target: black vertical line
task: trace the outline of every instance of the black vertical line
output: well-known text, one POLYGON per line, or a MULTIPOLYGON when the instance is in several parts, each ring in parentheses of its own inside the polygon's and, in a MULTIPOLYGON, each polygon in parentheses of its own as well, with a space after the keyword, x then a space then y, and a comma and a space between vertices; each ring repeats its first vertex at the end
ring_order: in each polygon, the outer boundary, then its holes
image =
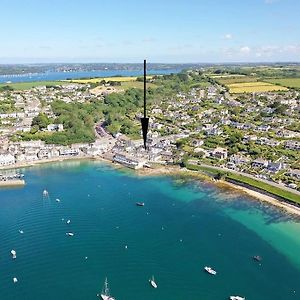
POLYGON ((144 60, 144 118, 146 118, 146 60, 144 60))

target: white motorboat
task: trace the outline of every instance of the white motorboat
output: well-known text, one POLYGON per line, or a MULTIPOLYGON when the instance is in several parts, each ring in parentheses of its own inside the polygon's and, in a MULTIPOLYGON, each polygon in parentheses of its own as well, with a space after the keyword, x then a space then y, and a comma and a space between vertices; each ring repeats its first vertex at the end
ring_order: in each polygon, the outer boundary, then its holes
POLYGON ((18 280, 15 276, 13 279, 14 284, 15 283, 19 282, 18 281, 18 280))
POLYGON ((19 230, 19 233, 22 234, 25 232, 23 230, 19 230))
POLYGON ((57 197, 56 202, 60 202, 60 198, 59 200, 57 197))
POLYGON ((204 268, 205 271, 212 275, 216 275, 218 273, 210 267, 206 266, 204 268))
POLYGON ((66 222, 67 224, 71 224, 69 223, 72 221, 68 220, 66 222))
POLYGON ((69 236, 74 236, 74 233, 70 232, 69 232, 65 234, 69 236))
POLYGON ((15 250, 11 250, 12 258, 15 259, 16 259, 16 251, 15 250))
POLYGON ((105 280, 102 292, 100 293, 102 294, 97 294, 97 297, 100 297, 100 299, 105 300, 114 300, 116 299, 111 296, 110 295, 109 289, 108 286, 107 278, 105 278, 105 280))
POLYGON ((149 279, 149 281, 150 283, 153 288, 157 288, 157 285, 155 281, 154 277, 153 275, 151 279, 149 279))
POLYGON ((245 300, 245 297, 237 296, 230 296, 229 299, 232 300, 245 300))

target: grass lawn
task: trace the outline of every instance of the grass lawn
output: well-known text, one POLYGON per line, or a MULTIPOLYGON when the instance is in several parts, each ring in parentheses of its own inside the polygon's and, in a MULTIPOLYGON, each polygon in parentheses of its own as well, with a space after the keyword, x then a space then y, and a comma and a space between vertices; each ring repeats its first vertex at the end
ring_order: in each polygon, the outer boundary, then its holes
POLYGON ((9 83, 1 83, 0 86, 0 90, 1 92, 1 88, 5 86, 9 86, 15 90, 25 90, 30 89, 34 87, 50 85, 58 85, 69 84, 68 82, 56 81, 37 81, 35 82, 27 82, 9 83))
POLYGON ((230 174, 226 175, 226 178, 232 179, 238 182, 244 183, 251 186, 255 187, 272 194, 288 200, 296 203, 300 204, 300 196, 288 191, 283 190, 278 187, 275 187, 263 182, 250 178, 243 176, 230 173, 230 174))
POLYGON ((225 179, 227 178, 239 182, 243 183, 247 185, 252 186, 261 190, 290 201, 293 202, 300 204, 300 196, 288 191, 283 190, 278 187, 275 187, 266 183, 244 176, 231 173, 226 170, 227 171, 220 171, 213 168, 205 167, 196 165, 188 164, 186 167, 191 170, 200 171, 210 174, 213 176, 219 174, 223 175, 225 179))

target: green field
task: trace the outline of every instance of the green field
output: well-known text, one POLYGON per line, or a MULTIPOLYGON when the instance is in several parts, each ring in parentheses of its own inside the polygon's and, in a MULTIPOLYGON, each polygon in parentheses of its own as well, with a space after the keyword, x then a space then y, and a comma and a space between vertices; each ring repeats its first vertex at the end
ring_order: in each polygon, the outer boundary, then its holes
MULTIPOLYGON (((120 86, 115 86, 115 88, 127 89, 132 88, 136 88, 143 89, 143 82, 135 81, 123 81, 125 82, 121 82, 121 86, 119 87, 120 86)), ((150 88, 154 88, 158 86, 152 83, 147 83, 147 88, 152 87, 150 88)))
MULTIPOLYGON (((90 83, 98 83, 104 80, 107 82, 110 81, 125 82, 136 81, 138 77, 136 76, 129 76, 125 77, 121 76, 113 76, 111 77, 104 77, 81 79, 66 80, 66 82, 83 83, 83 84, 90 83)), ((150 79, 154 76, 147 76, 147 79, 150 79)))
POLYGON ((217 77, 219 78, 211 77, 213 78, 218 82, 225 85, 238 83, 251 82, 256 82, 260 79, 259 78, 252 76, 248 76, 242 75, 244 76, 238 75, 231 75, 233 76, 221 77, 217 77))
POLYGON ((289 90, 285 87, 281 86, 272 84, 273 83, 259 81, 257 82, 245 82, 241 83, 227 84, 227 86, 229 89, 230 93, 236 94, 239 93, 244 93, 263 92, 283 91, 289 90))
POLYGON ((273 84, 277 84, 283 86, 291 88, 300 88, 300 78, 280 78, 276 79, 268 79, 263 81, 265 81, 273 84))
POLYGON ((33 88, 33 87, 44 86, 58 85, 69 84, 68 82, 56 81, 38 81, 34 82, 27 82, 9 83, 1 83, 0 86, 0 92, 2 87, 8 86, 14 89, 15 90, 25 90, 33 88))

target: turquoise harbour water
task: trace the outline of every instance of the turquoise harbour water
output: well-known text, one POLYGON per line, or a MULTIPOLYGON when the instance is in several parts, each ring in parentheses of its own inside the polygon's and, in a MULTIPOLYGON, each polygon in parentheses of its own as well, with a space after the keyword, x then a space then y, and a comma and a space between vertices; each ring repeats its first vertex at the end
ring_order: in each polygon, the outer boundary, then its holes
POLYGON ((0 189, 0 299, 29 299, 96 299, 97 292, 101 291, 106 275, 112 295, 118 300, 148 300, 152 299, 171 300, 221 300, 233 295, 245 296, 247 300, 276 299, 300 299, 300 226, 298 221, 274 208, 270 208, 250 198, 209 185, 192 181, 184 182, 168 177, 136 177, 133 172, 116 170, 103 163, 83 161, 72 161, 45 165, 21 170, 25 175, 26 187, 0 189), (218 273, 213 277, 202 270, 205 265, 213 267, 218 273), (152 289, 148 281, 151 275, 155 276, 158 288, 152 289), (252 255, 259 255, 264 258, 261 264, 253 261, 252 255), (11 249, 17 250, 17 259, 13 260, 10 254, 11 249), (43 199, 42 193, 45 188, 51 197, 43 199), (145 202, 145 207, 135 206, 136 201, 145 202), (66 232, 75 232, 73 237, 66 236, 66 232), (12 277, 18 277, 18 282, 13 284, 12 277), (56 203, 56 197, 62 201, 56 203), (71 223, 65 224, 69 218, 71 223))

